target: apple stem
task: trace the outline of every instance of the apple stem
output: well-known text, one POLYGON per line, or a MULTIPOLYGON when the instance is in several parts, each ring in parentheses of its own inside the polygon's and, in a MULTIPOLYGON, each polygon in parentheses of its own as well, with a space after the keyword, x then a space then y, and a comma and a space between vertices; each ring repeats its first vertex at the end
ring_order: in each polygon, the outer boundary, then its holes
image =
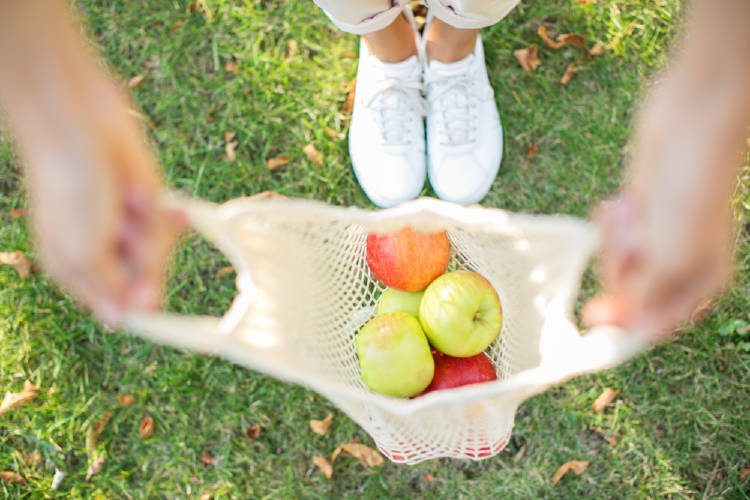
POLYGON ((482 319, 482 314, 480 312, 476 312, 473 318, 473 320, 474 322, 479 321, 482 319))

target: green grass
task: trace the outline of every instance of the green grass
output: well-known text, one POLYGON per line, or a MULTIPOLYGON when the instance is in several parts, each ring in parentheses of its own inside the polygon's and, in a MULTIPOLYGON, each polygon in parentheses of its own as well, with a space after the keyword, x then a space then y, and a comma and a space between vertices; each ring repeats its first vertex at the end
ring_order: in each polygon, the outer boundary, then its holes
MULTIPOLYGON (((29 485, 0 484, 0 498, 198 498, 204 492, 220 498, 749 498, 750 478, 739 480, 740 468, 749 466, 750 354, 742 349, 741 334, 718 330, 750 312, 750 242, 745 224, 739 234, 735 282, 702 322, 684 329, 678 337, 614 370, 574 380, 527 401, 519 410, 511 444, 499 456, 480 462, 439 459, 413 466, 390 464, 370 470, 350 459, 337 460, 333 482, 325 479, 310 462, 314 454, 330 454, 338 444, 357 440, 372 445, 370 437, 320 395, 210 357, 193 355, 104 330, 40 274, 23 281, 9 267, 0 267, 0 389, 18 391, 27 378, 42 388, 39 398, 0 417, 0 469, 22 473, 29 485), (559 465, 573 459, 592 461, 582 476, 569 474, 554 488, 550 479, 559 465), (591 404, 605 386, 622 389, 614 407, 601 414, 592 413, 591 404), (307 428, 310 418, 322 418, 331 410, 336 416, 329 436, 317 436, 307 428), (86 440, 87 430, 108 410, 113 416, 96 444, 86 440), (101 471, 86 482, 86 471, 93 453, 106 456, 101 471), (155 435, 142 441, 137 434, 143 416, 154 418, 155 435), (55 465, 67 473, 58 492, 50 489, 55 465), (253 442, 243 436, 246 426, 258 423, 264 430, 253 442), (136 395, 136 403, 120 409, 115 397, 123 392, 136 395), (43 458, 27 466, 22 457, 34 451, 43 458), (217 458, 210 466, 200 462, 204 449, 217 458), (595 427, 618 440, 613 447, 598 435, 595 427), (523 446, 526 453, 516 462, 513 458, 523 446)), ((268 189, 293 196, 371 208, 349 169, 346 141, 347 116, 340 109, 356 69, 357 38, 337 32, 311 1, 209 2, 210 13, 187 13, 185 1, 140 2, 81 0, 77 4, 90 39, 122 83, 137 73, 147 76, 132 93, 136 106, 156 124, 150 135, 170 186, 215 202, 268 189), (224 132, 235 132, 239 145, 234 164, 224 158, 224 132), (274 173, 266 170, 265 159, 283 153, 292 155, 295 161, 274 173), (306 159, 301 148, 312 141, 325 157, 319 168, 306 159), (287 43, 294 39, 299 53, 288 58, 287 43), (238 75, 223 70, 229 60, 236 60, 238 75)), ((519 211, 584 215, 616 189, 623 169, 631 117, 647 80, 667 62, 666 50, 680 21, 677 0, 606 0, 582 7, 572 0, 521 3, 504 21, 484 31, 487 61, 505 128, 505 155, 501 171, 485 204, 519 211), (541 50, 542 66, 532 75, 523 74, 512 52, 532 43, 542 46, 535 32, 540 23, 606 44, 625 33, 606 55, 586 63, 565 88, 557 82, 568 64, 582 55, 574 49, 541 50), (524 156, 532 141, 540 150, 531 163, 524 156)), ((189 237, 176 252, 167 300, 171 311, 219 314, 231 303, 233 276, 214 277, 226 260, 201 240, 189 237)), ((10 209, 26 205, 25 192, 7 131, 0 138, 0 251, 19 249, 33 255, 25 220, 9 218, 10 209)), ((745 189, 736 208, 746 222, 750 207, 745 189)), ((593 293, 594 283, 587 279, 584 295, 593 293)))

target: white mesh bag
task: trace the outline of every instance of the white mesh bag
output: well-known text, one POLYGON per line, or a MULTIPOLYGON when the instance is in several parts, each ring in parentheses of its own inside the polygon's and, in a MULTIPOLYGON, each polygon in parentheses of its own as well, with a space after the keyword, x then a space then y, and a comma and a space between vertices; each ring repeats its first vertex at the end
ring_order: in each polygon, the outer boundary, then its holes
POLYGON ((476 206, 464 207, 432 199, 421 199, 390 209, 373 212, 360 209, 335 207, 312 201, 235 199, 221 205, 177 198, 172 202, 187 212, 190 224, 225 253, 237 272, 237 295, 228 312, 221 318, 154 313, 134 315, 128 319, 128 330, 154 341, 216 355, 286 381, 302 384, 324 395, 371 434, 380 450, 394 462, 415 463, 437 457, 481 459, 497 454, 508 443, 516 409, 522 401, 576 375, 601 370, 623 362, 645 347, 645 342, 614 327, 600 327, 580 335, 571 317, 583 271, 597 246, 597 233, 589 223, 572 217, 520 215, 476 206), (354 339, 361 325, 374 315, 375 305, 383 286, 372 277, 366 263, 366 237, 369 232, 394 232, 407 225, 424 232, 446 229, 452 246, 451 269, 471 269, 485 276, 498 292, 504 312, 501 334, 487 349, 498 375, 497 381, 445 391, 437 391, 415 399, 397 399, 373 393, 360 379, 354 339))

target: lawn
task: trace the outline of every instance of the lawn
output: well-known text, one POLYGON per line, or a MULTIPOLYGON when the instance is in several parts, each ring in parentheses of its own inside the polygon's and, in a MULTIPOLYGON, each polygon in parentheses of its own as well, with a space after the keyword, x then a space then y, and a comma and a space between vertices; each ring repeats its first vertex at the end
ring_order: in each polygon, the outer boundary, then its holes
MULTIPOLYGON (((40 273, 23 280, 9 266, 0 266, 0 389, 19 392, 27 379, 40 387, 39 397, 0 416, 0 470, 19 473, 27 484, 0 483, 0 498, 241 498, 750 498, 750 477, 741 477, 742 468, 750 467, 750 355, 745 327, 750 309, 750 238, 748 234, 750 168, 745 169, 737 197, 738 236, 735 280, 702 321, 683 328, 679 336, 614 370, 572 380, 521 405, 510 445, 496 457, 479 462, 438 459, 411 466, 391 464, 369 468, 348 457, 338 459, 330 482, 312 464, 313 455, 328 455, 341 443, 358 441, 372 446, 372 439, 322 396, 217 359, 163 347, 102 328, 40 273), (582 475, 568 474, 554 487, 551 478, 558 467, 569 460, 591 461, 582 475), (598 414, 590 406, 606 386, 621 390, 611 407, 598 414), (333 412, 332 430, 323 437, 311 432, 308 423, 333 412), (153 435, 141 439, 138 429, 144 416, 153 419, 153 435), (104 457, 99 473, 85 479, 93 457, 104 457), (50 489, 55 468, 66 473, 57 490, 50 489), (97 436, 93 430, 108 411, 111 417, 97 436), (117 396, 133 395, 134 403, 120 406, 117 396), (246 429, 257 424, 262 430, 249 440, 246 429)), ((206 8, 190 9, 186 1, 77 0, 76 6, 88 37, 123 87, 136 74, 145 77, 131 92, 170 187, 216 202, 265 190, 337 204, 374 208, 358 187, 348 161, 346 138, 348 116, 343 107, 356 67, 357 38, 338 32, 309 0, 206 1, 206 8), (265 161, 283 154, 293 158, 285 167, 269 172, 265 161), (311 142, 322 153, 322 166, 309 161, 302 148, 311 142), (230 163, 225 152, 226 133, 235 133, 236 159, 230 163)), ((489 72, 504 125, 505 150, 502 168, 484 205, 517 211, 585 216, 603 199, 615 192, 627 160, 627 143, 633 112, 649 81, 666 64, 668 47, 680 24, 680 3, 675 0, 601 0, 583 5, 575 0, 524 1, 504 21, 483 31, 489 72), (546 50, 536 33, 540 23, 560 33, 577 33, 608 48, 602 56, 591 59, 574 47, 546 50), (524 73, 512 53, 531 44, 539 45, 541 64, 533 74, 524 73), (566 66, 580 58, 584 63, 566 86, 559 83, 566 66), (535 157, 527 158, 531 144, 539 146, 535 157)), ((221 315, 233 298, 233 274, 218 272, 229 263, 201 239, 191 235, 175 252, 166 302, 170 311, 221 315)), ((34 256, 26 220, 9 216, 12 209, 26 207, 25 190, 7 130, 0 128, 0 251, 20 250, 34 256)), ((582 296, 594 294, 597 284, 588 276, 582 296)))

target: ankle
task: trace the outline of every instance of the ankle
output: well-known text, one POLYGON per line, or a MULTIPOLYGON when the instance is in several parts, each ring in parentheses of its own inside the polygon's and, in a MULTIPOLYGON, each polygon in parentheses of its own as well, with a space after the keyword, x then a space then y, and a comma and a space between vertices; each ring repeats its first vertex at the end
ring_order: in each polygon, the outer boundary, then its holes
POLYGON ((425 34, 425 48, 427 59, 447 63, 456 62, 466 57, 474 51, 475 45, 479 30, 475 29, 463 29, 455 28, 435 18, 428 28, 425 34))
POLYGON ((417 55, 417 49, 414 30, 411 25, 403 16, 399 16, 392 24, 382 30, 364 35, 362 37, 366 44, 369 52, 375 57, 382 62, 391 63, 395 63, 403 61, 414 55, 417 55))

